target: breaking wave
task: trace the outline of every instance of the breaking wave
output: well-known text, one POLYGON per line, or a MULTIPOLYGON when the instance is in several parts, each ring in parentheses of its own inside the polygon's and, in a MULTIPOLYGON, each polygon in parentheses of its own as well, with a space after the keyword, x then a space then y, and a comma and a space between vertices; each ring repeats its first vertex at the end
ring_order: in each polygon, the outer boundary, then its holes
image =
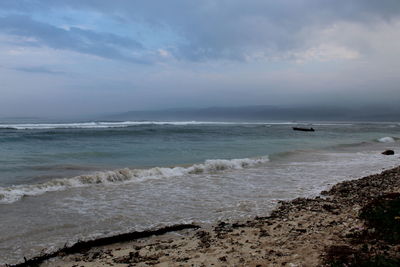
POLYGON ((294 124, 290 122, 268 123, 246 122, 218 122, 196 121, 123 121, 121 122, 93 122, 71 123, 30 123, 22 124, 0 124, 0 129, 21 130, 30 130, 53 129, 76 129, 117 128, 123 128, 135 126, 148 125, 173 125, 177 126, 194 125, 245 125, 249 124, 262 125, 268 125, 279 124, 277 125, 294 124))
POLYGON ((130 182, 139 182, 151 179, 158 179, 188 175, 193 175, 207 173, 216 173, 227 170, 241 169, 265 163, 269 161, 268 156, 257 158, 231 159, 229 160, 223 159, 206 160, 203 164, 195 164, 188 167, 174 167, 170 168, 164 167, 156 167, 148 169, 131 169, 125 168, 112 171, 98 172, 91 174, 78 176, 69 178, 54 179, 44 183, 28 185, 17 185, 9 187, 0 187, 0 204, 6 204, 15 202, 26 196, 35 196, 54 191, 62 191, 70 188, 83 187, 99 184, 110 184, 130 182))
POLYGON ((72 123, 58 123, 24 124, 0 124, 0 129, 28 130, 31 129, 82 129, 105 128, 122 128, 134 126, 145 125, 180 125, 203 124, 212 123, 210 122, 197 122, 193 121, 171 122, 144 121, 125 121, 121 122, 94 122, 72 123))
POLYGON ((385 143, 391 143, 395 142, 395 139, 392 137, 381 137, 383 138, 379 138, 378 141, 378 142, 385 143))

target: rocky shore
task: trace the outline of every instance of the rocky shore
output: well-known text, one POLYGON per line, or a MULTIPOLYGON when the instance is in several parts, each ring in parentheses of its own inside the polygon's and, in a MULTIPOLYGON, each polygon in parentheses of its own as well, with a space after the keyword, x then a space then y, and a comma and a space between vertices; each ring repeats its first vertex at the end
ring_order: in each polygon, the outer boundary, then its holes
POLYGON ((149 232, 134 233, 87 242, 81 242, 70 248, 65 248, 50 255, 42 255, 16 266, 175 266, 398 266, 400 261, 400 167, 356 180, 342 182, 334 186, 328 191, 321 192, 321 196, 312 199, 300 198, 282 203, 268 217, 257 217, 251 220, 240 222, 221 222, 212 226, 181 225, 149 232))

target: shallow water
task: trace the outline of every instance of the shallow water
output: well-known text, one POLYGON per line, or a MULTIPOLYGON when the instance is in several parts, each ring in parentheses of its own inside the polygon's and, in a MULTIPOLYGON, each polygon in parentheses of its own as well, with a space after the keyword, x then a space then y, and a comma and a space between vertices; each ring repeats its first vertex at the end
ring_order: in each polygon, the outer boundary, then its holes
POLYGON ((400 127, 396 124, 313 124, 315 133, 293 132, 291 124, 245 123, 181 123, 151 123, 112 125, 125 128, 73 128, 44 126, 12 128, 9 124, 0 131, 1 156, 0 167, 0 211, 1 215, 0 234, 0 263, 14 263, 33 256, 43 249, 50 250, 84 239, 186 222, 209 223, 224 219, 236 219, 269 213, 279 200, 314 195, 337 182, 370 174, 398 165, 398 156, 384 156, 379 153, 388 147, 400 153, 398 140, 400 127))

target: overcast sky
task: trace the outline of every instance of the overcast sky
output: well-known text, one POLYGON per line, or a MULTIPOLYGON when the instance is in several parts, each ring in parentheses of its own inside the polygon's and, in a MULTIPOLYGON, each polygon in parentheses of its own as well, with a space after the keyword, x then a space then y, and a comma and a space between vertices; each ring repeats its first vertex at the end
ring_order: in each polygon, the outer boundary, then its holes
POLYGON ((0 0, 0 116, 69 116, 147 109, 158 109, 174 107, 189 107, 263 105, 334 105, 341 106, 379 104, 397 105, 400 101, 400 0, 200 0, 141 0, 0 0))

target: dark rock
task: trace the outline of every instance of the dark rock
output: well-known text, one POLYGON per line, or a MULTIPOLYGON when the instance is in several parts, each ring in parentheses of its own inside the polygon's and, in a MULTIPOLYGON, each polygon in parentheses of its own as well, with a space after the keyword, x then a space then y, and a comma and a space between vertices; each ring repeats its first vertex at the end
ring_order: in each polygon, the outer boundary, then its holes
POLYGON ((232 225, 232 229, 233 228, 245 227, 247 225, 245 224, 237 223, 233 223, 232 225))
POLYGON ((330 204, 325 204, 321 207, 325 210, 331 212, 335 210, 336 208, 336 207, 330 204))
POLYGON ((218 259, 221 261, 226 262, 227 260, 225 256, 223 256, 218 259))
POLYGON ((260 229, 259 237, 263 237, 270 236, 270 234, 264 229, 260 229))
POLYGON ((186 262, 191 259, 189 257, 185 257, 183 258, 177 258, 176 261, 179 262, 186 262))
POLYGON ((321 192, 321 195, 326 196, 329 194, 328 191, 325 190, 321 192))
POLYGON ((90 256, 89 254, 89 259, 92 260, 96 260, 94 259, 100 258, 101 254, 98 250, 97 252, 93 252, 90 256))
POLYGON ((232 224, 227 223, 223 222, 219 222, 218 225, 214 227, 214 232, 215 232, 217 237, 220 238, 224 238, 224 236, 228 233, 233 231, 233 229, 232 224))
POLYGON ((199 245, 199 246, 203 248, 207 248, 210 247, 211 244, 210 244, 212 240, 211 241, 210 233, 206 232, 207 231, 200 230, 194 235, 198 237, 200 242, 199 245))
POLYGON ((386 150, 380 154, 387 155, 394 155, 395 154, 393 150, 386 150))

